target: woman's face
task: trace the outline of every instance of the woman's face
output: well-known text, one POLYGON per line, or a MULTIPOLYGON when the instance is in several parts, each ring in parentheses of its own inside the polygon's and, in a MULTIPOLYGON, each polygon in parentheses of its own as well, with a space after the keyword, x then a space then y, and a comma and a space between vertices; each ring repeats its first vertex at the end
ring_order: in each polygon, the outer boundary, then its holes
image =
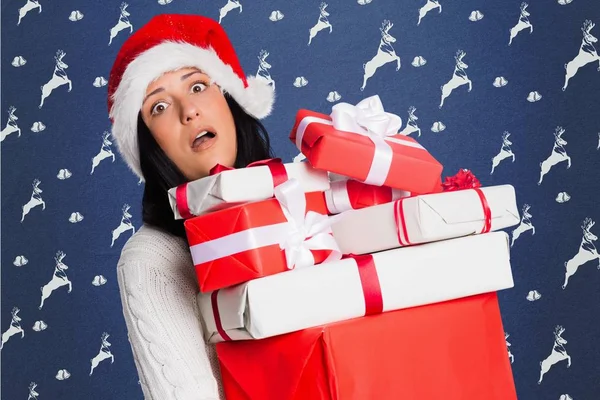
POLYGON ((230 109, 224 96, 216 84, 210 84, 210 77, 194 68, 186 68, 166 73, 148 86, 141 111, 143 120, 162 149, 188 179, 193 180, 208 176, 210 169, 218 163, 233 168, 237 152, 236 128, 230 109))

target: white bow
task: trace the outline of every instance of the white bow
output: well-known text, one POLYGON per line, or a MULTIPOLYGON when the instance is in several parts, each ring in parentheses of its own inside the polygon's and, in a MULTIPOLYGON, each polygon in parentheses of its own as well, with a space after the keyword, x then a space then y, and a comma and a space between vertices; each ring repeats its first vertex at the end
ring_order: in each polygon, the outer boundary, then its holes
POLYGON ((364 99, 355 106, 348 103, 338 103, 332 107, 331 117, 334 128, 338 130, 351 132, 368 137, 373 143, 375 147, 375 151, 370 169, 367 176, 363 182, 371 185, 382 186, 385 182, 390 169, 393 157, 393 151, 389 144, 384 139, 388 136, 392 136, 397 134, 402 124, 401 118, 397 115, 390 113, 384 111, 379 95, 375 95, 364 99))
POLYGON ((331 234, 331 224, 335 221, 325 215, 310 211, 306 214, 306 203, 305 194, 301 188, 299 181, 291 179, 276 187, 274 191, 275 196, 281 205, 284 215, 288 221, 289 229, 287 236, 281 240, 280 246, 285 252, 288 269, 299 268, 314 265, 315 261, 311 250, 331 250, 330 254, 324 262, 335 261, 341 259, 342 255, 337 243, 331 234))
POLYGON ((391 113, 385 112, 381 101, 378 95, 365 98, 355 106, 348 103, 338 103, 332 107, 331 116, 334 128, 338 130, 354 132, 365 136, 382 138, 398 134, 402 124, 401 118, 397 115, 391 113))

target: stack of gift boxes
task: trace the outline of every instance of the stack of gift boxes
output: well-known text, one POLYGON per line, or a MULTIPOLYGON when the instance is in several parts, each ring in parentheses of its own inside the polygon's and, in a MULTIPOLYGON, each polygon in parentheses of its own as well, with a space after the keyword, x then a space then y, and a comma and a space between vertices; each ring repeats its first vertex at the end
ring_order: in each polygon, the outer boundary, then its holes
POLYGON ((264 160, 237 170, 216 165, 210 176, 169 190, 174 215, 184 223, 200 289, 198 300, 207 342, 216 343, 226 399, 278 400, 461 399, 516 399, 496 292, 513 286, 507 234, 500 230, 519 223, 514 190, 510 185, 483 187, 467 169, 441 182, 442 166, 417 140, 398 134, 401 123, 399 116, 385 112, 377 95, 353 105, 341 102, 333 106, 330 116, 300 109, 290 136, 307 161, 283 165, 279 159, 264 160))

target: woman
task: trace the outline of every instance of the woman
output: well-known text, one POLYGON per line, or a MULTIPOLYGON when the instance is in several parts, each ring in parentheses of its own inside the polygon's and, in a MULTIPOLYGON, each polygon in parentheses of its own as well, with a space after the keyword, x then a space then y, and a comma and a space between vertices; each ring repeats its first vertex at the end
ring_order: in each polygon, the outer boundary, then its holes
POLYGON ((271 113, 274 96, 273 90, 262 79, 246 78, 234 50, 225 33, 217 22, 201 16, 181 15, 159 15, 152 19, 125 42, 118 54, 109 78, 109 112, 113 125, 112 133, 122 156, 128 165, 145 183, 142 205, 144 225, 129 240, 122 251, 117 270, 124 315, 135 362, 146 399, 223 399, 217 360, 213 348, 205 344, 196 299, 198 288, 182 221, 174 220, 167 196, 168 189, 188 181, 205 177, 216 163, 238 168, 257 160, 271 158, 269 139, 259 119, 271 113))

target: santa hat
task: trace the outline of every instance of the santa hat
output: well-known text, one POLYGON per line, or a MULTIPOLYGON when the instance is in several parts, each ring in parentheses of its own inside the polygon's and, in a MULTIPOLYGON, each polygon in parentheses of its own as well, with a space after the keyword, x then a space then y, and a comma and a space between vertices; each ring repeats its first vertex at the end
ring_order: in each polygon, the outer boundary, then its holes
POLYGON ((110 73, 108 84, 108 103, 109 117, 113 123, 112 134, 116 141, 119 151, 130 168, 142 179, 137 134, 137 125, 138 117, 148 85, 167 72, 187 67, 196 67, 205 73, 226 92, 230 94, 248 114, 260 119, 270 114, 274 100, 274 91, 267 81, 259 77, 245 76, 234 49, 225 32, 219 23, 205 16, 191 15, 163 14, 154 17, 145 25, 130 36, 120 49, 110 73))

